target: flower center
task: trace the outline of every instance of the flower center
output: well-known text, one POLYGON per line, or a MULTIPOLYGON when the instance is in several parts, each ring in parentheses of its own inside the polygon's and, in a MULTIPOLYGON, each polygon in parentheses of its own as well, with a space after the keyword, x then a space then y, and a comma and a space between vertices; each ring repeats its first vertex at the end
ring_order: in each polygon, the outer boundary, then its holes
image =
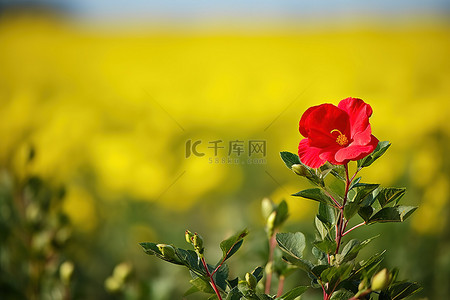
POLYGON ((338 132, 339 134, 336 139, 337 144, 341 145, 339 146, 344 146, 348 144, 348 140, 346 136, 343 134, 337 129, 334 129, 329 133, 338 132))

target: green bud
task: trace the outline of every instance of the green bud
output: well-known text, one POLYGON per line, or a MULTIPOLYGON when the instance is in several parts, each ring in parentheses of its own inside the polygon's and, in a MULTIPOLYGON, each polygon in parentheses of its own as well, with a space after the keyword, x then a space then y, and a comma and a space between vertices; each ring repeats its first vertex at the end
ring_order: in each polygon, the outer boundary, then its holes
POLYGON ((366 278, 364 278, 360 283, 358 286, 358 291, 362 291, 366 289, 367 287, 367 285, 368 283, 366 278))
POLYGON ((382 290, 386 289, 389 285, 391 280, 391 277, 387 269, 385 267, 384 269, 380 271, 372 277, 371 284, 371 286, 372 290, 376 291, 378 290, 382 290))
POLYGON ((195 249, 200 255, 203 254, 204 250, 203 243, 203 238, 197 233, 195 233, 192 239, 193 243, 193 245, 195 249))
POLYGON ((254 275, 250 273, 246 273, 245 278, 246 281, 250 288, 253 290, 255 289, 257 284, 257 280, 255 276, 254 275))
POLYGON ((266 219, 267 219, 271 213, 275 210, 275 206, 273 202, 268 198, 264 198, 261 203, 262 214, 265 220, 266 219))
POLYGON ((171 256, 175 255, 175 248, 174 250, 173 246, 165 244, 158 244, 155 246, 157 246, 163 256, 167 257, 171 257, 171 256))
POLYGON ((309 173, 306 172, 308 171, 304 165, 300 164, 293 164, 291 168, 294 173, 300 176, 305 176, 309 173))
POLYGON ((267 219, 266 225, 267 227, 267 231, 270 238, 273 234, 275 229, 275 224, 277 213, 277 211, 273 211, 269 216, 267 219))
POLYGON ((336 256, 334 255, 330 255, 329 261, 331 262, 329 264, 333 266, 337 261, 337 257, 335 257, 339 254, 336 254, 336 256))
POLYGON ((169 261, 181 262, 180 261, 180 260, 176 254, 175 248, 171 245, 163 244, 159 244, 155 245, 157 246, 161 253, 163 257, 169 261))
POLYGON ((192 237, 193 239, 194 234, 188 230, 186 230, 185 233, 185 238, 187 243, 192 244, 193 244, 193 242, 192 237))
POLYGON ((60 272, 60 278, 63 283, 63 284, 68 285, 70 282, 74 269, 74 264, 70 261, 66 261, 62 263, 59 270, 60 272))

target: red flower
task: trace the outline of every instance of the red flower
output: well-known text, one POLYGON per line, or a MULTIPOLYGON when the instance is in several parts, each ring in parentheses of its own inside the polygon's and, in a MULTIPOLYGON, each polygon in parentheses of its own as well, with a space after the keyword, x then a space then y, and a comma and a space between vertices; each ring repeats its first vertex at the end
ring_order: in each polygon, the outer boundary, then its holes
POLYGON ((369 118, 372 114, 372 108, 361 99, 353 98, 347 98, 339 102, 337 107, 331 104, 324 104, 317 106, 311 107, 305 112, 301 118, 299 126, 299 131, 305 138, 299 143, 298 152, 301 161, 306 165, 312 168, 317 168, 328 162, 337 165, 342 165, 347 163, 352 160, 358 160, 363 158, 373 152, 378 143, 378 139, 371 134, 371 127, 369 122, 369 118))

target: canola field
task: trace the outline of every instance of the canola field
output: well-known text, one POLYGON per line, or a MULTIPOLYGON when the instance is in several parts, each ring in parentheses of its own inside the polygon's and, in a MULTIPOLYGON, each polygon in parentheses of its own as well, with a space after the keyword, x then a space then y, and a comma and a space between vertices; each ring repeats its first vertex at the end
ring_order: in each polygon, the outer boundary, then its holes
MULTIPOLYGON (((393 250, 388 263, 401 266, 403 275, 424 283, 423 297, 436 300, 450 288, 441 286, 449 277, 450 162, 447 155, 450 150, 450 26, 436 22, 411 22, 403 26, 392 27, 369 23, 339 28, 304 29, 300 24, 284 30, 243 33, 238 31, 172 32, 154 30, 116 33, 81 27, 55 17, 29 17, 6 16, 0 20, 0 166, 20 178, 33 173, 67 188, 63 208, 70 218, 75 236, 87 244, 74 246, 72 253, 80 262, 78 268, 87 270, 84 276, 86 293, 96 299, 107 298, 102 282, 116 262, 126 260, 135 265, 137 277, 145 278, 147 268, 165 268, 142 254, 136 246, 138 242, 180 236, 189 225, 196 227, 212 240, 218 240, 232 229, 261 227, 259 203, 267 195, 277 202, 285 198, 291 209, 290 226, 309 226, 317 204, 288 196, 309 185, 291 174, 279 158, 279 151, 296 151, 299 140, 298 122, 302 113, 310 106, 328 102, 335 104, 347 97, 361 98, 372 106, 374 113, 371 119, 373 134, 380 139, 393 142, 387 154, 362 175, 366 182, 405 186, 409 189, 403 203, 421 206, 403 226, 411 252, 405 255, 405 249, 393 250), (248 141, 264 141, 266 152, 250 157, 248 141), (230 150, 231 141, 243 141, 244 151, 241 156, 230 150), (189 142, 200 141, 196 149, 205 156, 188 155, 189 142), (31 146, 36 152, 35 158, 28 164, 25 158, 31 146), (89 252, 105 264, 92 264, 89 252), (215 140, 222 148, 212 149, 215 140)), ((180 292, 159 276, 153 287, 153 299, 171 299, 180 292)), ((380 248, 390 243, 389 238, 378 243, 380 248)), ((379 225, 374 232, 392 228, 379 225)))

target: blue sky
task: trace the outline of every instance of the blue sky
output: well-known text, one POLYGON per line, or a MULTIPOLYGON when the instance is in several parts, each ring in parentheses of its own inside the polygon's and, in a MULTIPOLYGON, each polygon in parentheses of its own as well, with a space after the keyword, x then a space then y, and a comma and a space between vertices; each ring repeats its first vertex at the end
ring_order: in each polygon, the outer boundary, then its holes
MULTIPOLYGON (((167 0, 163 1, 145 0, 41 0, 31 1, 26 2, 38 2, 57 3, 67 5, 75 9, 78 14, 84 17, 100 19, 105 18, 130 18, 151 17, 161 19, 217 18, 241 18, 263 17, 274 18, 284 18, 304 16, 363 14, 377 15, 390 14, 428 13, 450 11, 450 0, 319 0, 219 0, 167 0)), ((4 1, 5 2, 19 2, 16 0, 4 1)))

